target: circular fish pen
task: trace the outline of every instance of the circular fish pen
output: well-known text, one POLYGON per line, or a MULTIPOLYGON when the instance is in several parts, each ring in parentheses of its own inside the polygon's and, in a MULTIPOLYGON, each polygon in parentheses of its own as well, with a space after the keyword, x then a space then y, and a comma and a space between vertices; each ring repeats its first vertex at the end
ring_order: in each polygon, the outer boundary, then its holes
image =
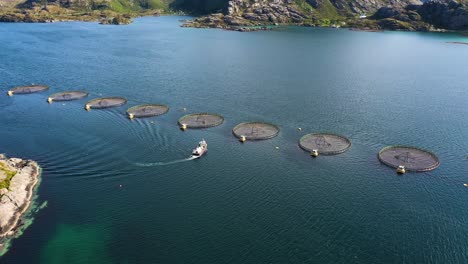
POLYGON ((45 85, 33 85, 29 86, 22 86, 16 87, 12 89, 7 92, 9 96, 12 96, 14 94, 27 94, 41 92, 46 90, 50 88, 49 87, 45 85))
POLYGON ((100 98, 94 99, 86 103, 85 108, 86 110, 95 109, 99 109, 115 107, 121 106, 127 103, 127 99, 120 97, 108 97, 106 98, 100 98))
POLYGON ((299 141, 299 146, 304 150, 310 152, 319 153, 325 155, 333 155, 340 154, 348 150, 351 146, 350 140, 345 137, 339 135, 328 133, 312 133, 303 136, 299 141))
POLYGON ((234 127, 232 131, 233 134, 242 141, 251 140, 261 140, 270 139, 276 137, 279 133, 279 128, 275 125, 269 123, 261 122, 247 122, 245 123, 241 123, 234 127))
POLYGON ((180 125, 182 129, 191 128, 205 128, 214 127, 220 125, 224 122, 224 120, 223 116, 215 114, 207 113, 196 113, 192 114, 189 114, 182 117, 178 120, 179 127, 180 125))
POLYGON ((169 108, 169 107, 165 105, 151 104, 143 104, 145 105, 140 105, 134 106, 130 108, 127 110, 127 114, 130 119, 136 118, 140 118, 156 116, 162 115, 168 112, 169 108))
POLYGON ((88 93, 83 91, 68 91, 64 92, 56 93, 48 97, 48 102, 50 103, 54 101, 68 101, 81 99, 88 96, 88 93))
POLYGON ((390 146, 384 148, 378 153, 378 157, 380 161, 386 165, 394 168, 398 168, 400 166, 404 166, 405 169, 409 171, 420 172, 431 171, 438 167, 440 164, 438 157, 434 154, 428 151, 420 149, 415 147, 405 146, 390 146))

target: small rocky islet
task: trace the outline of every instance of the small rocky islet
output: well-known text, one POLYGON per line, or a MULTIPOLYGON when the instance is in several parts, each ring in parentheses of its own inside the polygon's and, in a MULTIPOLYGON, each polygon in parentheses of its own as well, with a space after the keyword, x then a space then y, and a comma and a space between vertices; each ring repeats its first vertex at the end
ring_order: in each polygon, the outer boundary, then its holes
POLYGON ((0 156, 0 252, 3 252, 9 239, 15 236, 22 224, 22 218, 29 208, 34 196, 35 188, 38 184, 41 171, 39 166, 35 161, 16 158, 8 158, 2 154, 0 156))

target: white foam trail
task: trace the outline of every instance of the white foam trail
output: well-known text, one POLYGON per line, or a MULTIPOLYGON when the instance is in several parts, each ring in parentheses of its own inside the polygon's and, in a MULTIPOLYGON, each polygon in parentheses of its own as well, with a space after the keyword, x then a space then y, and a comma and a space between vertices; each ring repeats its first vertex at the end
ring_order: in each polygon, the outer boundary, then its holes
POLYGON ((191 157, 184 159, 177 160, 165 162, 161 162, 145 163, 133 163, 137 166, 144 167, 161 166, 169 165, 179 163, 188 161, 196 159, 198 157, 195 157, 191 156, 191 157))

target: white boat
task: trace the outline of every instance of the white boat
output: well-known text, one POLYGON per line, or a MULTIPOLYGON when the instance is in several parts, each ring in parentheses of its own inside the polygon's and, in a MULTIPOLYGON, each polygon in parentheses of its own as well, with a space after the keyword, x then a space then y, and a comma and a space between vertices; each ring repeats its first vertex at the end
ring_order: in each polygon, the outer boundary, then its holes
POLYGON ((203 139, 204 140, 200 141, 197 147, 193 149, 191 157, 192 158, 194 159, 199 158, 206 153, 208 149, 207 146, 207 142, 203 139))

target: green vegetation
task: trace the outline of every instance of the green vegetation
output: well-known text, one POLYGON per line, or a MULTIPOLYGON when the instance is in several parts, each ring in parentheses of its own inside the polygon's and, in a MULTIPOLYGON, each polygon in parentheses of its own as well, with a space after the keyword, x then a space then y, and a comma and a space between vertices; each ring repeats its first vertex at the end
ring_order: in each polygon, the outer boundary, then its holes
POLYGON ((143 8, 150 9, 157 9, 166 10, 168 7, 168 5, 164 3, 159 0, 147 0, 140 4, 143 8))
POLYGON ((295 0, 294 4, 299 11, 304 14, 310 16, 310 19, 306 19, 305 23, 315 25, 328 27, 345 21, 344 17, 339 14, 335 6, 328 0, 323 0, 317 9, 314 9, 307 0, 295 0))
POLYGON ((133 8, 128 1, 122 0, 111 0, 109 6, 110 9, 116 12, 123 13, 133 11, 133 8))
POLYGON ((413 25, 407 22, 400 21, 396 19, 390 18, 379 20, 378 23, 382 28, 389 28, 395 30, 414 30, 414 29, 413 25))
POLYGON ((189 13, 196 14, 202 14, 217 13, 227 8, 228 0, 172 0, 168 7, 174 10, 183 10, 189 13))
POLYGON ((158 10, 168 12, 169 8, 168 4, 161 0, 137 0, 133 1, 125 0, 111 0, 107 2, 102 2, 92 1, 89 8, 92 10, 110 10, 119 13, 133 13, 142 12, 146 10, 158 10))
POLYGON ((338 20, 342 18, 338 13, 337 10, 333 4, 328 0, 323 0, 322 4, 319 6, 317 10, 319 11, 320 17, 325 18, 331 20, 338 20))
POLYGON ((0 181, 0 189, 7 188, 7 189, 9 188, 11 179, 16 175, 16 173, 15 171, 11 171, 5 168, 5 165, 2 163, 0 163, 0 172, 1 172, 5 173, 6 177, 5 179, 1 180, 0 181))
POLYGON ((294 2, 298 9, 304 13, 305 14, 309 14, 313 13, 313 7, 305 0, 295 0, 295 2, 294 2))

